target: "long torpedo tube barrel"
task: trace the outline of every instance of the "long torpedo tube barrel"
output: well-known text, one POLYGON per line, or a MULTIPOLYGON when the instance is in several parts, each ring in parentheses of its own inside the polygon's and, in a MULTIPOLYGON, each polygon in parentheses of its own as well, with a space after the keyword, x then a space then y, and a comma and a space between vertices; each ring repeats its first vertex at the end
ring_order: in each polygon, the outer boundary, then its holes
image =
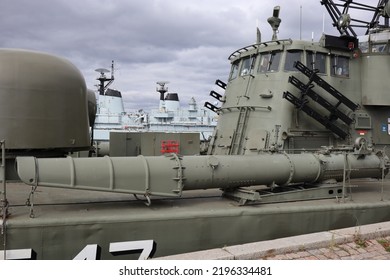
POLYGON ((255 185, 267 185, 271 184, 282 185, 304 182, 312 183, 319 182, 329 179, 335 179, 339 181, 343 179, 344 170, 349 170, 351 178, 381 178, 388 159, 374 154, 361 156, 343 153, 335 154, 314 154, 310 153, 294 154, 277 153, 248 156, 187 156, 181 157, 174 154, 156 157, 113 157, 91 158, 56 158, 40 159, 32 157, 17 157, 17 171, 22 181, 30 185, 105 191, 146 195, 171 196, 180 196, 183 190, 207 189, 212 188, 232 188, 255 185))

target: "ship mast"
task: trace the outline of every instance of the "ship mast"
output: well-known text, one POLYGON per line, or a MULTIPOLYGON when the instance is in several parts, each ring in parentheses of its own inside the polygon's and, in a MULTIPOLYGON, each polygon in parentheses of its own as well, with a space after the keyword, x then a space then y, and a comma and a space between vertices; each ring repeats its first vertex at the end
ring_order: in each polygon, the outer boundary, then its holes
POLYGON ((99 95, 105 95, 105 92, 108 87, 108 86, 112 84, 114 80, 114 62, 112 59, 111 70, 111 77, 109 78, 106 77, 105 73, 109 73, 110 71, 107 69, 103 68, 99 68, 95 70, 96 72, 100 73, 100 77, 96 79, 101 83, 99 83, 98 88, 99 95), (108 82, 107 83, 107 84, 104 83, 108 82))
POLYGON ((156 91, 160 93, 160 100, 159 109, 162 110, 165 106, 165 94, 168 90, 168 87, 165 85, 169 83, 169 81, 159 81, 155 83, 159 85, 160 86, 156 88, 156 91))
POLYGON ((372 6, 361 3, 352 0, 344 1, 322 0, 321 4, 325 6, 333 22, 333 26, 337 28, 341 35, 346 35, 356 37, 358 36, 354 29, 355 28, 362 28, 366 29, 365 35, 387 29, 389 28, 390 6, 389 0, 379 0, 377 6, 372 6), (372 12, 373 14, 371 21, 366 21, 352 17, 349 12, 352 10, 357 10, 361 11, 372 12), (379 21, 382 16, 384 18, 384 22, 382 25, 379 21))

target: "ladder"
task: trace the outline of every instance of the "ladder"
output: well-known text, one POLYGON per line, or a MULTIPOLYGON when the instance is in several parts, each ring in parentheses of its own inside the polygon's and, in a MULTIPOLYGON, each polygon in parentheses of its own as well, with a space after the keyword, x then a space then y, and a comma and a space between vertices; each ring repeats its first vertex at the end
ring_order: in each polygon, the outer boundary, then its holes
POLYGON ((230 155, 234 155, 243 154, 241 150, 242 150, 242 145, 249 115, 250 108, 248 107, 239 107, 239 114, 236 126, 233 137, 232 144, 231 148, 229 152, 230 155))

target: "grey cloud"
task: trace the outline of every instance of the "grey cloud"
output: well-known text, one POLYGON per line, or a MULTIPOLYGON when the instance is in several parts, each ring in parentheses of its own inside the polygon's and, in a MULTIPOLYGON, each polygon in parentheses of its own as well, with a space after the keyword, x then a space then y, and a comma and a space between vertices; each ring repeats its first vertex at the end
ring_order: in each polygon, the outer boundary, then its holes
POLYGON ((147 0, 139 1, 117 0, 42 0, 38 1, 24 0, 4 0, 0 12, 0 47, 26 48, 52 53, 67 58, 77 66, 84 75, 88 87, 94 88, 98 74, 93 70, 102 67, 109 68, 112 60, 116 63, 116 79, 112 87, 122 91, 127 107, 132 109, 156 107, 158 103, 155 87, 158 80, 170 80, 170 90, 179 92, 183 105, 193 96, 198 100, 207 99, 216 79, 226 80, 230 68, 227 56, 238 48, 254 43, 256 38, 256 21, 258 20, 264 40, 270 40, 272 32, 267 22, 267 18, 272 15, 272 10, 275 5, 280 5, 282 21, 279 38, 297 38, 299 34, 299 6, 303 5, 304 10, 319 12, 319 17, 312 12, 305 17, 305 37, 310 36, 312 26, 318 25, 320 34, 322 24, 320 18, 324 10, 319 1, 305 0, 273 0, 269 1, 251 0, 236 1, 216 0, 147 0))

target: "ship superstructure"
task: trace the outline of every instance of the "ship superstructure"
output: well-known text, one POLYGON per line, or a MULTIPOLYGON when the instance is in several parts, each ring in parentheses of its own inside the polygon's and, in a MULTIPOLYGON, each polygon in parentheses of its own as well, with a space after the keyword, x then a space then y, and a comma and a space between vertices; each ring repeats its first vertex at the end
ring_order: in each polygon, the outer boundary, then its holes
MULTIPOLYGON (((389 128, 390 122, 389 113, 390 99, 388 83, 383 82, 383 73, 388 73, 390 64, 389 47, 390 36, 387 15, 384 2, 378 4, 376 15, 384 14, 385 24, 380 26, 375 15, 373 22, 367 22, 368 29, 367 34, 360 39, 350 35, 344 30, 351 30, 351 26, 341 20, 351 18, 347 15, 348 7, 357 4, 345 0, 344 13, 335 12, 336 26, 340 26, 342 36, 338 37, 324 34, 319 42, 312 42, 288 39, 278 39, 275 34, 272 41, 258 43, 241 48, 229 56, 232 66, 227 86, 221 87, 226 93, 216 95, 223 105, 215 110, 225 117, 220 119, 210 147, 209 154, 256 154, 269 150, 283 150, 291 152, 302 150, 316 150, 323 146, 360 145, 362 140, 369 146, 382 147, 390 142, 389 128)), ((274 30, 281 24, 277 21, 279 10, 278 6, 269 20, 274 30)), ((331 1, 321 1, 333 12, 338 7, 331 1)))
POLYGON ((111 78, 106 78, 105 73, 110 72, 105 69, 97 69, 101 74, 98 79, 100 83, 98 91, 97 104, 97 111, 93 134, 94 141, 100 143, 109 141, 111 131, 116 132, 120 131, 125 132, 158 132, 177 133, 194 132, 199 133, 200 141, 204 142, 209 140, 217 123, 217 114, 204 108, 200 108, 197 103, 195 98, 191 97, 187 107, 181 107, 178 93, 168 93, 167 82, 157 82, 158 86, 156 90, 160 93, 159 107, 148 112, 141 109, 135 112, 127 112, 124 107, 123 98, 121 92, 108 87, 114 79, 113 74, 111 74, 111 78))
POLYGON ((204 108, 199 107, 194 97, 191 97, 187 108, 181 108, 178 93, 168 93, 167 81, 157 81, 158 86, 156 90, 160 93, 160 101, 158 109, 152 109, 148 116, 147 131, 184 132, 199 132, 201 141, 207 141, 211 136, 217 123, 217 114, 204 108))

